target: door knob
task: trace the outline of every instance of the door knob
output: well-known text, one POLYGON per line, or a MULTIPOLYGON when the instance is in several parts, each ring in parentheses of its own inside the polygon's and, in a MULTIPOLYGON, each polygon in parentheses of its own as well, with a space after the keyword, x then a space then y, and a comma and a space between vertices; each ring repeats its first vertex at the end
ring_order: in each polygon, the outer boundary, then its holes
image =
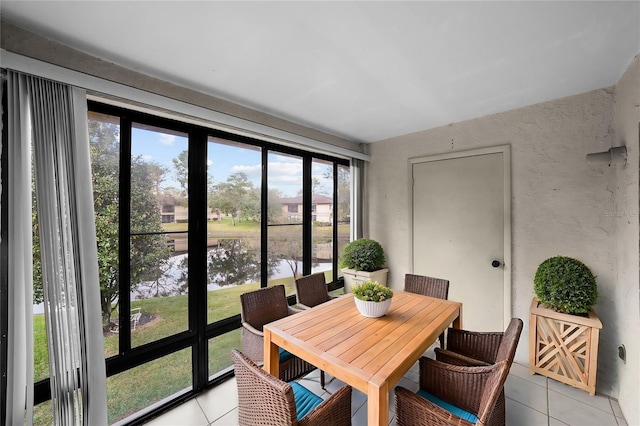
POLYGON ((497 268, 501 266, 502 264, 501 262, 497 260, 493 260, 491 263, 491 266, 495 268, 497 268))

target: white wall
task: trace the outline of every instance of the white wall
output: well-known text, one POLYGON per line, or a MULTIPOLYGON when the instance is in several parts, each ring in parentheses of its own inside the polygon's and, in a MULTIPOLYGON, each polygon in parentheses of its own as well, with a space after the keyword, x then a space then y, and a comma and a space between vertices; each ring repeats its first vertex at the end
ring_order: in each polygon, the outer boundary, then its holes
MULTIPOLYGON (((523 319, 525 326, 516 357, 516 362, 528 363, 529 305, 533 296, 533 274, 544 259, 560 254, 581 259, 597 276, 600 298, 595 308, 605 327, 601 332, 597 391, 617 398, 621 382, 617 380, 617 347, 622 339, 615 331, 621 318, 618 312, 623 291, 619 286, 629 286, 623 290, 634 295, 636 324, 630 319, 625 340, 638 338, 638 266, 629 274, 636 274, 623 284, 618 281, 617 198, 621 205, 633 205, 637 210, 637 165, 634 180, 617 167, 587 165, 585 154, 608 150, 614 143, 613 127, 614 91, 612 87, 374 143, 370 151, 372 160, 367 169, 366 209, 369 213, 364 234, 381 242, 390 264, 390 282, 393 288, 401 289, 404 273, 410 272, 408 158, 510 143, 512 148, 512 315, 523 319), (633 199, 624 204, 619 200, 631 197, 628 194, 617 194, 616 173, 619 172, 628 182, 628 193, 636 189, 633 199)), ((637 218, 631 257, 638 258, 637 218)))
POLYGON ((639 217, 638 213, 639 203, 639 178, 638 174, 639 162, 640 126, 640 57, 638 55, 616 86, 614 94, 614 129, 615 135, 614 146, 626 145, 628 153, 628 166, 616 169, 616 192, 618 201, 615 221, 616 225, 616 249, 618 257, 617 268, 618 273, 614 298, 615 307, 613 313, 615 328, 611 328, 610 332, 615 337, 611 343, 619 345, 624 343, 627 353, 626 364, 616 358, 615 371, 620 390, 618 398, 628 424, 633 425, 640 425, 640 338, 640 325, 639 256, 639 217))

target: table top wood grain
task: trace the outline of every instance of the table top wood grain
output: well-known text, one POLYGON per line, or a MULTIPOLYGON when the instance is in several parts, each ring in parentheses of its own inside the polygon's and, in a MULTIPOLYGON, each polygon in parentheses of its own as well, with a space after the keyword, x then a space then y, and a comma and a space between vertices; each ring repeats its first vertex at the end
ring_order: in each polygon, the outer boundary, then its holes
POLYGON ((418 359, 451 323, 456 329, 461 327, 462 303, 444 300, 395 290, 391 307, 385 316, 378 318, 368 318, 361 315, 355 305, 352 294, 348 294, 310 309, 265 325, 265 370, 274 375, 278 376, 278 346, 301 358, 368 395, 368 425, 388 425, 389 392, 418 359))

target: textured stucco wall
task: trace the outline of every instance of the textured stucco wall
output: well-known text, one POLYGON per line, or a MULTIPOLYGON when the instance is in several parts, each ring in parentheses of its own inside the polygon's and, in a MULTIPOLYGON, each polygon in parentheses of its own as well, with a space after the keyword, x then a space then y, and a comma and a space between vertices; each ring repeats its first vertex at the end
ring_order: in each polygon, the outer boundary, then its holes
POLYGON ((533 277, 538 265, 545 259, 559 254, 578 258, 585 262, 597 276, 600 298, 595 308, 605 325, 601 335, 599 355, 598 392, 617 397, 616 372, 618 336, 612 333, 616 326, 617 291, 616 220, 610 213, 615 210, 615 168, 588 165, 585 158, 586 154, 608 150, 613 144, 612 118, 613 110, 613 88, 607 88, 477 119, 377 142, 371 146, 372 161, 367 169, 366 208, 369 212, 365 235, 380 241, 384 246, 390 268, 390 281, 393 288, 402 288, 403 275, 409 271, 411 253, 409 245, 409 158, 504 144, 511 144, 512 188, 512 272, 512 315, 523 319, 525 326, 516 357, 517 362, 528 363, 529 308, 533 294, 533 277))
POLYGON ((615 213, 617 254, 618 258, 617 268, 618 274, 614 299, 615 308, 613 312, 615 329, 611 330, 616 339, 612 344, 625 344, 627 355, 626 364, 616 358, 615 371, 620 388, 618 399, 628 425, 640 425, 640 338, 640 328, 639 229, 639 187, 640 101, 640 56, 637 56, 616 86, 614 94, 614 131, 615 135, 614 146, 626 146, 628 155, 627 164, 624 168, 616 168, 616 182, 617 206, 615 213))

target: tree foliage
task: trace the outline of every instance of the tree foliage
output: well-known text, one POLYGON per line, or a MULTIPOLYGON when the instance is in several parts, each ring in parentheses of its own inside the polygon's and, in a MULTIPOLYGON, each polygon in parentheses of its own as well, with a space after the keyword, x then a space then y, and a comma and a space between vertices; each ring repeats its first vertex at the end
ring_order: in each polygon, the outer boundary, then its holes
POLYGON ((172 162, 175 168, 176 177, 181 187, 182 195, 186 197, 188 189, 188 151, 186 150, 181 152, 177 158, 172 159, 172 162))
MULTIPOLYGON (((103 327, 110 328, 112 311, 117 308, 119 298, 120 270, 118 254, 120 249, 119 226, 120 195, 119 190, 120 154, 118 125, 96 120, 89 120, 89 128, 97 245, 103 327)), ((140 156, 131 158, 131 218, 130 229, 132 234, 143 233, 147 235, 133 235, 130 241, 130 286, 133 291, 142 281, 155 281, 165 273, 170 255, 170 250, 166 243, 166 237, 162 233, 161 216, 157 201, 157 191, 167 170, 154 163, 147 163, 140 156)))
POLYGON ((242 172, 236 172, 228 177, 226 181, 212 186, 209 195, 209 207, 214 211, 217 209, 223 213, 231 216, 234 227, 237 219, 247 219, 259 220, 260 214, 260 191, 249 180, 246 174, 242 172))

